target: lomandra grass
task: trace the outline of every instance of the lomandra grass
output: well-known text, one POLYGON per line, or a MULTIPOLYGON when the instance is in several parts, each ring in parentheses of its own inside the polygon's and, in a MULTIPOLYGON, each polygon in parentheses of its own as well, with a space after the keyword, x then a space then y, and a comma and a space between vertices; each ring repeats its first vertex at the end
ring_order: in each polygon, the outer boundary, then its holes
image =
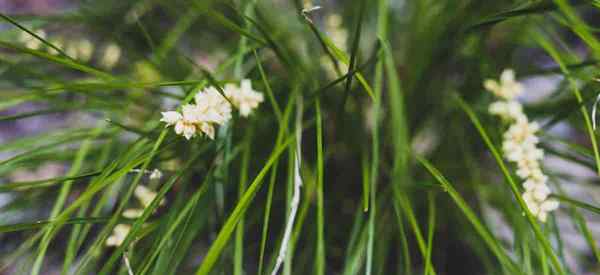
POLYGON ((599 85, 598 1, 541 0, 537 1, 416 0, 336 1, 264 0, 240 1, 181 0, 75 1, 40 14, 2 10, 0 40, 0 274, 319 274, 511 274, 599 274, 599 189, 600 163, 595 114, 599 85))

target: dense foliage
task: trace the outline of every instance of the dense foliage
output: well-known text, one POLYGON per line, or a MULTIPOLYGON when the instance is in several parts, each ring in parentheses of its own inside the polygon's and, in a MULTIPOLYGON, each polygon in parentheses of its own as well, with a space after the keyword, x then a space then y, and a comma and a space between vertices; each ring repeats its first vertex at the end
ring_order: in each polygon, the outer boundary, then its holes
POLYGON ((598 76, 600 2, 591 0, 486 1, 470 0, 355 0, 335 1, 265 0, 237 1, 185 0, 79 1, 44 14, 2 12, 0 46, 0 273, 21 274, 427 274, 598 274, 600 255, 596 238, 600 236, 597 177, 600 173, 600 157, 592 112, 599 85, 598 76), (522 118, 540 129, 529 135, 542 178, 522 174, 521 156, 508 156, 505 131, 522 118), (507 67, 517 73, 509 92, 483 82, 498 78, 507 67), (507 96, 513 111, 488 111, 490 104, 514 89, 519 89, 519 97, 507 96), (550 188, 535 193, 522 181, 535 178, 550 188), (534 194, 551 203, 546 204, 547 213, 531 206, 534 194))

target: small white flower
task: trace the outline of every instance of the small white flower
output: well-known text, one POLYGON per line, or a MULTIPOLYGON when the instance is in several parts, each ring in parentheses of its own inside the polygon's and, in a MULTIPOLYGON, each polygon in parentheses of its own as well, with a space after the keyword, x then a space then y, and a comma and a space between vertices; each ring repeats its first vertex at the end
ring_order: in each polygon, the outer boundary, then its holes
POLYGON ((78 56, 79 52, 75 44, 73 43, 67 45, 64 51, 67 56, 73 59, 77 59, 80 57, 78 56))
POLYGON ((161 171, 157 169, 154 169, 151 173, 149 177, 152 181, 154 179, 158 179, 162 178, 163 175, 161 171))
POLYGON ((550 190, 547 185, 543 184, 537 184, 533 190, 532 191, 533 197, 538 201, 543 201, 547 198, 551 191, 550 190))
POLYGON ((515 76, 514 71, 510 69, 507 69, 502 72, 500 79, 500 82, 490 79, 484 80, 484 87, 488 90, 492 92, 497 96, 502 98, 506 100, 511 100, 520 95, 523 91, 523 87, 520 83, 515 80, 515 76))
POLYGON ((94 50, 94 46, 89 40, 85 39, 82 39, 76 42, 77 58, 85 62, 89 61, 91 58, 94 50))
POLYGON ((215 123, 221 125, 225 124, 229 120, 231 119, 231 114, 232 112, 231 105, 223 95, 214 87, 207 87, 202 91, 196 94, 194 99, 199 109, 203 112, 205 116, 203 121, 210 123, 215 123))
POLYGON ((264 100, 263 94, 254 90, 251 85, 251 81, 247 79, 242 80, 239 88, 233 84, 229 84, 225 86, 225 94, 239 110, 240 114, 244 117, 249 116, 252 111, 260 105, 264 100))
POLYGON ((535 122, 522 121, 518 121, 511 125, 504 135, 504 140, 511 140, 519 143, 530 144, 537 144, 539 140, 535 134, 539 129, 539 125, 535 122))
POLYGON ((525 203, 530 212, 535 216, 540 212, 540 209, 539 204, 535 199, 533 196, 533 194, 529 192, 525 192, 522 196, 525 203))
POLYGON ((559 208, 559 203, 557 200, 551 199, 546 199, 541 205, 541 209, 547 212, 553 211, 559 208))
POLYGON ((547 220, 547 216, 548 212, 546 211, 539 211, 537 215, 537 217, 541 222, 545 222, 547 220))
POLYGON ((182 106, 183 114, 183 119, 184 125, 183 132, 186 137, 195 135, 198 130, 202 132, 211 138, 214 138, 214 128, 211 123, 217 123, 222 120, 222 116, 215 111, 215 110, 202 105, 188 105, 190 104, 182 106))
MULTIPOLYGON (((135 196, 145 208, 148 207, 155 198, 157 195, 155 192, 142 185, 138 185, 135 190, 134 193, 135 196)), ((161 201, 162 205, 163 201, 161 201)))
POLYGON ((183 120, 179 120, 175 125, 174 129, 176 133, 177 134, 182 135, 188 140, 195 136, 196 132, 196 127, 194 124, 187 122, 183 120))
MULTIPOLYGON (((26 48, 37 50, 40 49, 43 44, 43 42, 32 35, 24 31, 23 30, 20 34, 19 40, 24 44, 26 48)), ((36 35, 43 39, 46 39, 46 32, 42 30, 36 30, 38 31, 33 31, 36 35)))
POLYGON ((133 219, 141 217, 143 213, 144 209, 126 209, 122 214, 122 216, 129 219, 133 219))
POLYGON ((181 120, 182 120, 183 117, 182 116, 179 112, 173 111, 166 111, 168 112, 164 112, 160 113, 162 114, 161 122, 165 122, 167 125, 168 126, 174 125, 181 120))
POLYGON ((100 60, 100 65, 105 68, 110 69, 117 65, 121 55, 121 48, 117 45, 113 43, 108 43, 105 47, 104 51, 100 60))
POLYGON ((131 229, 131 225, 121 224, 117 224, 113 230, 112 235, 107 238, 106 241, 106 245, 109 246, 120 246, 123 242, 131 229))
POLYGON ((525 179, 532 177, 532 176, 541 172, 540 166, 538 161, 537 160, 525 159, 521 159, 517 164, 517 169, 516 173, 520 178, 525 179))
MULTIPOLYGON (((61 39, 57 38, 51 40, 50 43, 59 49, 63 50, 62 49, 64 45, 64 43, 61 39)), ((59 53, 57 50, 51 47, 48 48, 48 53, 52 55, 58 55, 59 53)))
POLYGON ((205 134, 211 139, 214 139, 215 134, 215 130, 214 128, 211 124, 207 123, 201 123, 200 126, 200 131, 201 131, 205 134))
POLYGON ((489 113, 500 116, 504 119, 514 121, 526 119, 523 110, 522 104, 517 101, 513 100, 509 101, 504 101, 500 100, 492 103, 489 107, 489 113))

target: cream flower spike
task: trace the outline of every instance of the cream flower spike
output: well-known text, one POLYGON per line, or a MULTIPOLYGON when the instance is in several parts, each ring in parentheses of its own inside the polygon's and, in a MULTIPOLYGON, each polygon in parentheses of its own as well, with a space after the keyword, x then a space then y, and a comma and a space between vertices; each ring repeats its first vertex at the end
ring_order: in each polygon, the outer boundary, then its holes
POLYGON ((484 87, 488 90, 492 92, 497 96, 503 99, 508 100, 513 100, 522 93, 523 89, 522 84, 515 80, 515 72, 511 69, 505 69, 502 73, 500 77, 500 82, 490 79, 484 80, 484 87))
POLYGON ((510 122, 510 126, 503 135, 502 149, 506 160, 516 164, 516 175, 523 180, 523 186, 525 191, 522 195, 526 205, 529 210, 536 218, 542 222, 546 221, 548 213, 555 210, 559 207, 558 201, 549 198, 551 191, 546 183, 548 178, 542 171, 540 162, 544 156, 544 151, 538 148, 539 139, 536 134, 541 127, 535 122, 530 122, 523 110, 522 105, 515 98, 522 93, 522 85, 515 80, 514 72, 509 69, 503 71, 499 83, 494 80, 486 80, 484 83, 485 88, 493 93, 501 99, 492 103, 489 107, 488 111, 493 115, 497 115, 510 122))

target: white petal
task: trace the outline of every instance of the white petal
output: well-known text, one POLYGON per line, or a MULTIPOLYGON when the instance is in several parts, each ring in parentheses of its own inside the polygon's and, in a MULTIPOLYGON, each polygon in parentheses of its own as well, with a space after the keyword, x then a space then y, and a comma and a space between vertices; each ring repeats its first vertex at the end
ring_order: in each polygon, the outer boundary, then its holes
POLYGON ((160 170, 156 169, 154 169, 150 175, 149 178, 152 179, 158 179, 162 178, 162 172, 160 170))
POLYGON ((523 188, 524 186, 525 190, 530 191, 534 189, 535 189, 536 185, 537 185, 533 180, 529 179, 527 180, 523 183, 523 188))
POLYGON ((537 215, 538 219, 542 222, 545 222, 547 219, 547 212, 543 211, 540 211, 537 215))
POLYGON ((118 62, 120 58, 121 54, 121 48, 117 45, 113 43, 109 43, 105 48, 102 56, 100 60, 100 64, 104 67, 109 69, 115 66, 118 62))
POLYGON ((159 121, 165 122, 168 126, 176 124, 176 123, 182 119, 182 115, 178 112, 174 111, 170 111, 166 112, 162 112, 162 119, 159 121))
POLYGON ((534 198, 538 201, 544 201, 550 193, 550 189, 544 184, 538 184, 533 191, 534 198))
POLYGON ((210 139, 214 139, 215 131, 214 127, 208 123, 203 123, 200 128, 203 133, 207 135, 210 139))
POLYGON ((495 93, 500 90, 500 88, 499 83, 494 80, 490 79, 488 79, 484 81, 484 86, 486 90, 490 91, 495 93))
POLYGON ((252 91, 251 81, 248 79, 243 79, 241 82, 241 90, 244 91, 252 91))
POLYGON ((501 74, 500 79, 501 81, 501 85, 513 83, 515 80, 515 74, 513 70, 511 69, 505 69, 501 74))
POLYGON ((232 98, 239 94, 238 90, 239 90, 238 86, 234 84, 228 83, 224 86, 225 95, 231 99, 229 100, 233 100, 232 98))
POLYGON ((88 40, 87 39, 83 39, 77 42, 77 46, 78 56, 81 60, 86 62, 89 61, 92 56, 94 48, 93 44, 88 40))
POLYGON ((129 219, 133 219, 138 218, 141 216, 142 216, 144 210, 142 209, 126 209, 122 214, 122 216, 129 219))
POLYGON ((157 195, 155 192, 142 185, 138 185, 135 190, 134 193, 135 196, 140 202, 144 207, 148 207, 157 195))
POLYGON ((541 208, 545 211, 552 211, 556 210, 559 206, 559 202, 557 200, 551 199, 547 199, 549 200, 546 200, 542 203, 541 208))
POLYGON ((196 134, 196 130, 195 126, 191 125, 186 125, 183 129, 183 134, 185 138, 189 140, 191 138, 196 134))
POLYGON ((252 110, 249 105, 245 104, 241 104, 239 108, 240 114, 244 117, 248 117, 252 110))
POLYGON ((200 108, 196 105, 191 104, 187 104, 182 106, 182 108, 183 120, 189 123, 198 123, 202 121, 202 117, 203 113, 201 108, 200 108))
POLYGON ((185 127, 185 123, 181 120, 179 120, 175 125, 174 129, 176 133, 177 134, 181 135, 183 132, 185 127))

